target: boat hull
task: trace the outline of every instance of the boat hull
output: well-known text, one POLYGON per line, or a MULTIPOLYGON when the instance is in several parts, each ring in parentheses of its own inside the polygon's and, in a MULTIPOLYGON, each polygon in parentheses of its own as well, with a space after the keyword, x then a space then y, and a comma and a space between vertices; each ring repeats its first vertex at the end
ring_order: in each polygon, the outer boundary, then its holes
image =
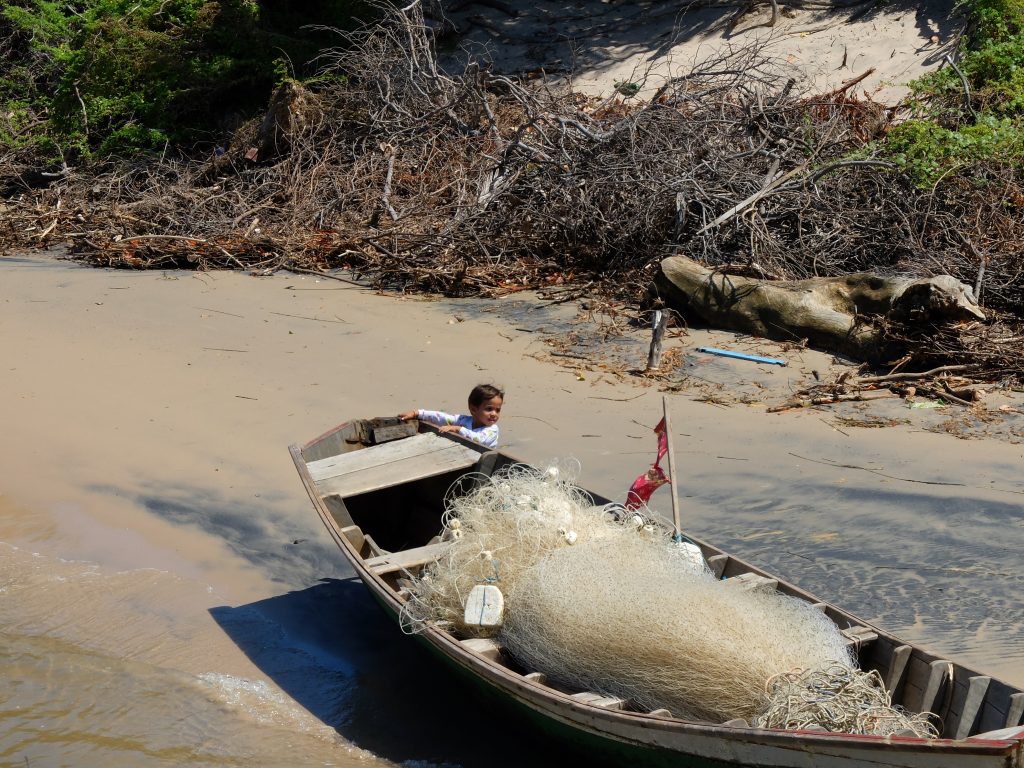
MULTIPOLYGON (((621 723, 621 712, 606 718, 586 705, 568 706, 546 701, 529 690, 530 685, 517 685, 499 675, 482 674, 478 666, 452 652, 444 633, 427 631, 410 636, 438 662, 456 674, 464 686, 483 698, 528 721, 593 764, 654 768, 840 768, 871 766, 901 768, 1024 768, 1020 751, 1005 743, 979 743, 974 751, 945 739, 925 743, 918 739, 863 737, 838 735, 826 740, 819 733, 801 738, 794 732, 763 731, 763 738, 749 738, 747 730, 693 725, 697 733, 673 727, 679 721, 665 720, 663 729, 651 722, 621 723)), ((373 582, 363 581, 380 607, 398 625, 400 621, 399 608, 387 594, 381 592, 373 582)))
MULTIPOLYGON (((636 766, 770 766, 774 768, 1024 768, 1024 692, 908 644, 707 543, 693 539, 719 578, 749 578, 819 607, 857 642, 861 664, 879 671, 912 711, 942 712, 949 738, 885 737, 806 731, 757 729, 749 726, 685 721, 660 714, 600 706, 585 692, 569 693, 523 671, 499 649, 483 650, 432 625, 412 636, 468 684, 576 750, 586 751, 589 762, 636 766)), ((499 452, 440 436, 429 428, 410 440, 372 448, 378 453, 354 455, 369 433, 364 422, 351 422, 339 426, 301 447, 291 446, 292 457, 315 508, 342 553, 378 603, 397 624, 404 601, 401 582, 412 570, 430 561, 422 558, 436 546, 430 537, 439 532, 446 492, 465 473, 487 474, 519 461, 499 452)))

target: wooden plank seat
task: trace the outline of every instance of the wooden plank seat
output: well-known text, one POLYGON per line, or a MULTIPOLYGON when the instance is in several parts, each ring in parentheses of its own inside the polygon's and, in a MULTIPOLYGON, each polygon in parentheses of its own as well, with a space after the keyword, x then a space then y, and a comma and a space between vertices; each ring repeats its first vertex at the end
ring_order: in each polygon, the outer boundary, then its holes
POLYGON ((482 453, 457 441, 431 433, 422 433, 415 436, 309 462, 306 466, 317 490, 321 497, 335 495, 347 497, 450 472, 474 467, 480 459, 482 453))
POLYGON ((372 571, 378 575, 382 575, 399 571, 413 569, 434 562, 445 554, 451 546, 450 542, 443 541, 397 552, 384 553, 364 560, 364 564, 372 571))

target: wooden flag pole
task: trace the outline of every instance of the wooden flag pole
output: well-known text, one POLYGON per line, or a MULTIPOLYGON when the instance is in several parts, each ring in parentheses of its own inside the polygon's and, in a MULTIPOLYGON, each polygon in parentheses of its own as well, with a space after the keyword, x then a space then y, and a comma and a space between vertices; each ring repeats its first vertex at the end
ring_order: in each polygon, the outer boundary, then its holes
POLYGON ((663 413, 669 471, 669 482, 671 493, 672 508, 674 531, 674 540, 678 542, 681 538, 681 531, 679 507, 676 480, 676 468, 672 440, 672 434, 667 395, 663 397, 663 413))

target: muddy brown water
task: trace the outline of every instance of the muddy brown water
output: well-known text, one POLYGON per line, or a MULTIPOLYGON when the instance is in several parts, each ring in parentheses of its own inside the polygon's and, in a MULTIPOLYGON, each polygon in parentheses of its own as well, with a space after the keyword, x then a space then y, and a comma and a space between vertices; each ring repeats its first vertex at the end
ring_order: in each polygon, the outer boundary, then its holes
MULTIPOLYGON (((42 766, 229 765, 477 765, 565 764, 565 754, 523 723, 505 736, 502 712, 450 680, 386 620, 349 572, 312 511, 286 450, 351 417, 389 414, 417 406, 459 410, 472 384, 493 380, 509 390, 501 424, 503 448, 531 462, 578 460, 581 484, 616 499, 653 458, 652 426, 660 417, 662 392, 627 376, 552 365, 542 332, 565 330, 575 310, 529 302, 445 302, 390 296, 331 281, 283 275, 259 279, 236 274, 132 273, 81 268, 42 257, 0 260, 0 324, 5 346, 0 371, 0 674, 0 764, 42 766)), ((695 400, 684 390, 670 394, 684 528, 902 636, 1015 684, 1024 686, 1024 614, 1020 552, 1024 544, 1022 448, 1005 440, 957 440, 912 422, 888 429, 837 429, 824 411, 767 415, 762 404, 723 406, 695 400)), ((765 399, 783 396, 828 361, 803 350, 784 369, 756 368, 765 399)), ((670 341, 686 350, 709 341, 692 335, 670 341)), ((659 490, 653 506, 668 517, 668 493, 659 490)))

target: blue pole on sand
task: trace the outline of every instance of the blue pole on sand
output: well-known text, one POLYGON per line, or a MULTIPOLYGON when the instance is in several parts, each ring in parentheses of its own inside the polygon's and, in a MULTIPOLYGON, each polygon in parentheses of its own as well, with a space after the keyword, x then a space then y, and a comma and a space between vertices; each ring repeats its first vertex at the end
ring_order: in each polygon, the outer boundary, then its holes
POLYGON ((756 362, 784 366, 788 365, 785 360, 773 358, 751 355, 743 353, 708 347, 699 347, 696 351, 704 353, 726 357, 739 359, 756 362))

